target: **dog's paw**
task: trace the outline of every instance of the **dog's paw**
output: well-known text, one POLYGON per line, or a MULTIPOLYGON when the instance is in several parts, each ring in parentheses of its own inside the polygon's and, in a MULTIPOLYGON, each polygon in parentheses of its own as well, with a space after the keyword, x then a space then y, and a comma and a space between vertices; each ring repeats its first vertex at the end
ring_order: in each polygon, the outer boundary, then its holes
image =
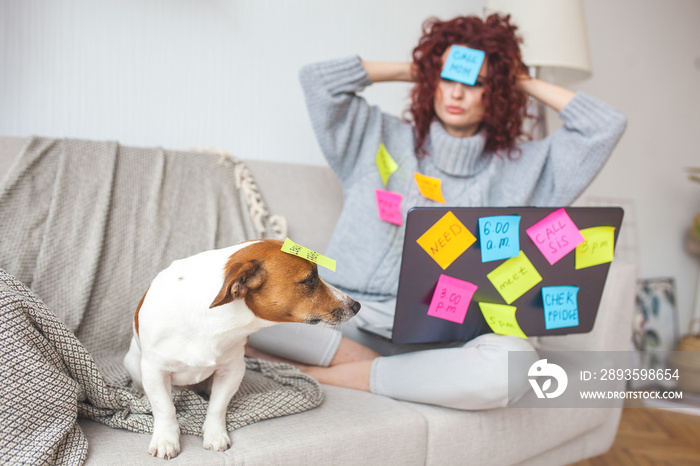
POLYGON ((161 433, 162 434, 154 434, 149 445, 148 451, 152 456, 168 460, 176 457, 180 452, 179 435, 176 433, 165 434, 161 433))
POLYGON ((205 449, 223 452, 227 450, 231 446, 231 441, 228 432, 225 430, 212 429, 208 429, 203 432, 203 446, 205 449))

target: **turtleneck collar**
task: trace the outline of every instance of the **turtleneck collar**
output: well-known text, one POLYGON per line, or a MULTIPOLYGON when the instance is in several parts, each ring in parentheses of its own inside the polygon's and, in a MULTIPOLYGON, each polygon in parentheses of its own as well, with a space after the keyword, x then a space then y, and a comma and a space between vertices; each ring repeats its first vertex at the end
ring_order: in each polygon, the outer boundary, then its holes
POLYGON ((483 129, 473 136, 465 138, 457 138, 448 134, 440 122, 436 119, 431 123, 427 145, 430 160, 443 172, 453 176, 468 177, 479 173, 488 163, 488 157, 483 156, 484 147, 487 133, 483 129))

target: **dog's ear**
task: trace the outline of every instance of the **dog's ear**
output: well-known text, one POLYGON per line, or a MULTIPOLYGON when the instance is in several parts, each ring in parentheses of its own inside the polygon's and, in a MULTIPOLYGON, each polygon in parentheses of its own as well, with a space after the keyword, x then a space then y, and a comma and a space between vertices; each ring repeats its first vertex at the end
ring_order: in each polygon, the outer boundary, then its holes
POLYGON ((236 299, 243 298, 252 290, 259 288, 263 284, 265 276, 265 272, 258 260, 244 262, 238 262, 227 264, 227 270, 224 282, 218 294, 209 307, 210 309, 231 302, 236 299))

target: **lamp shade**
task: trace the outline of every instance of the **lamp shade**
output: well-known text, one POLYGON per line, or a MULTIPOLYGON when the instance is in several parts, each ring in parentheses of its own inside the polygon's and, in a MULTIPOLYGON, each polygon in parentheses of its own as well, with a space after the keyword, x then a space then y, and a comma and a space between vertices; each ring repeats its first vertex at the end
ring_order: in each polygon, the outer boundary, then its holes
POLYGON ((522 51, 524 63, 528 66, 537 68, 542 78, 563 84, 567 84, 591 77, 592 71, 582 0, 487 0, 487 10, 511 15, 511 21, 518 27, 518 31, 523 39, 522 51))

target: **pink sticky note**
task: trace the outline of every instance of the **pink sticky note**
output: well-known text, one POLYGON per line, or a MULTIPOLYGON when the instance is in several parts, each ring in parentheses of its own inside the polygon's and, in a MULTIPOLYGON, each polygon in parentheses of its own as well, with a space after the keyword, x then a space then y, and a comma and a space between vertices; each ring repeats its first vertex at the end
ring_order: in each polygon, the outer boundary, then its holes
POLYGON ((397 193, 376 189, 375 189, 379 219, 397 225, 402 225, 403 221, 402 217, 401 208, 402 195, 397 193))
POLYGON ((566 212, 563 207, 551 213, 531 227, 526 230, 528 235, 539 249, 550 264, 551 266, 574 249, 585 240, 579 230, 566 212))
POLYGON ((428 311, 428 315, 461 324, 464 322, 469 305, 474 294, 478 287, 472 283, 441 274, 428 311))

